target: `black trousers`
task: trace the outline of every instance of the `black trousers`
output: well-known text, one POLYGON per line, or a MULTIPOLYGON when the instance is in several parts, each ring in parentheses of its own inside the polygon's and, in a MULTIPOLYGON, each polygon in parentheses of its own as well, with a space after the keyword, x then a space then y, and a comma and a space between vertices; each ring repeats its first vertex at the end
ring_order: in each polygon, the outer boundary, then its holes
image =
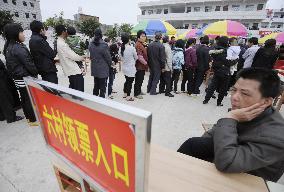
POLYGON ((192 93, 194 92, 194 74, 195 70, 193 69, 186 69, 188 70, 183 70, 183 78, 181 86, 181 91, 186 91, 191 94, 192 93), (187 87, 187 90, 184 89, 187 87), (186 83, 187 81, 187 85, 186 87, 186 83))
POLYGON ((6 120, 8 124, 9 123, 12 122, 15 120, 16 114, 13 108, 14 108, 14 104, 13 97, 9 89, 9 86, 7 81, 8 79, 6 75, 4 75, 0 77, 0 91, 0 120, 2 121, 6 120))
POLYGON ((194 157, 200 159, 210 162, 213 162, 214 158, 214 145, 213 138, 199 137, 195 137, 189 139, 182 144, 178 150, 178 152, 194 157))
POLYGON ((195 70, 194 75, 194 89, 193 94, 200 94, 200 86, 201 86, 204 79, 204 76, 206 71, 202 70, 195 70))
POLYGON ((141 90, 145 75, 145 71, 143 70, 138 70, 136 73, 135 77, 134 92, 134 96, 137 96, 141 94, 142 90, 141 90))
POLYGON ((100 97, 105 98, 107 83, 107 78, 99 78, 95 77, 94 80, 94 84, 93 95, 99 96, 100 97))
POLYGON ((21 102, 24 114, 25 114, 26 119, 27 119, 31 122, 36 122, 36 119, 34 111, 32 105, 32 103, 29 97, 28 92, 26 88, 27 87, 22 87, 20 88, 19 89, 19 90, 21 98, 21 102))
POLYGON ((162 93, 169 94, 171 91, 171 71, 166 71, 161 74, 161 75, 159 87, 159 92, 162 93))
POLYGON ((172 80, 172 86, 170 86, 174 88, 173 89, 176 93, 177 89, 177 86, 179 79, 181 71, 182 70, 177 69, 173 69, 172 80))
POLYGON ((230 81, 230 76, 228 75, 220 75, 216 73, 215 73, 211 82, 207 90, 205 98, 206 102, 207 100, 208 102, 213 95, 216 90, 218 90, 218 95, 217 104, 221 104, 225 95, 227 94, 228 88, 230 81))
POLYGON ((82 74, 76 74, 78 75, 74 75, 68 76, 69 80, 69 88, 84 92, 84 79, 82 74))
POLYGON ((58 84, 58 80, 57 73, 56 72, 53 72, 49 73, 41 74, 42 80, 50 82, 56 84, 58 84))
POLYGON ((128 94, 126 95, 129 96, 131 95, 132 85, 134 81, 135 77, 131 77, 125 76, 126 82, 125 80, 124 86, 124 90, 123 88, 124 93, 128 94))
POLYGON ((155 94, 156 93, 156 89, 160 79, 161 74, 161 70, 156 69, 154 70, 150 70, 150 74, 147 88, 147 92, 151 94, 155 94))

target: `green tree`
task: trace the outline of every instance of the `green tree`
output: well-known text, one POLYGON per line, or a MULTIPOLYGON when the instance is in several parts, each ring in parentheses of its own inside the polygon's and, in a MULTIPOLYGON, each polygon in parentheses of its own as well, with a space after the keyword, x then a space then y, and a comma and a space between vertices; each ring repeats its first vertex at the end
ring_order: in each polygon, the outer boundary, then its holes
POLYGON ((110 28, 112 29, 107 30, 105 35, 110 39, 113 40, 117 37, 118 37, 118 30, 119 26, 116 24, 115 23, 114 27, 110 28))
POLYGON ((64 17, 64 13, 62 10, 62 13, 61 11, 59 15, 54 14, 56 15, 53 17, 51 17, 45 20, 47 21, 44 22, 44 26, 46 27, 50 27, 55 28, 56 25, 60 25, 60 24, 64 25, 69 26, 67 22, 64 20, 63 15, 64 17))
POLYGON ((87 36, 92 37, 94 36, 94 33, 97 28, 100 27, 100 23, 98 22, 96 18, 91 18, 93 19, 87 19, 82 22, 77 24, 79 31, 87 36))
POLYGON ((118 34, 120 37, 121 33, 128 33, 130 36, 131 32, 132 28, 133 30, 133 25, 125 23, 124 23, 120 25, 118 34))
POLYGON ((4 26, 9 23, 13 23, 14 22, 13 18, 13 14, 12 16, 8 11, 0 11, 0 35, 4 34, 3 33, 4 26))

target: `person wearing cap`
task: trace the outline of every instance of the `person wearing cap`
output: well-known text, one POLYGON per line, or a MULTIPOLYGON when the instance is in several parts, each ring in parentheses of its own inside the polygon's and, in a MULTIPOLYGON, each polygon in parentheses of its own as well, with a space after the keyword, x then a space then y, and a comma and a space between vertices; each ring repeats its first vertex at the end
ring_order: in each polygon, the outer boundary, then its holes
POLYGON ((162 33, 160 32, 156 32, 155 35, 155 41, 149 44, 147 51, 148 59, 148 63, 150 71, 150 75, 147 88, 147 92, 151 94, 149 95, 157 95, 156 89, 160 79, 162 69, 166 68, 165 67, 166 61, 166 57, 165 48, 161 42, 160 41, 162 38, 162 33))

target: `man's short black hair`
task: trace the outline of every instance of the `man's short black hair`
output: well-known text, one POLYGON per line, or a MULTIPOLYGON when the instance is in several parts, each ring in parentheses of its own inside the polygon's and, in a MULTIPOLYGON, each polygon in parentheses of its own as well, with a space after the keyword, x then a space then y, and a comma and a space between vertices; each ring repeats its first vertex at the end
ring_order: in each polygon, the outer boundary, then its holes
POLYGON ((170 36, 166 35, 162 38, 163 42, 164 43, 168 43, 169 41, 169 37, 170 36))
POLYGON ((188 46, 196 43, 196 39, 194 38, 190 38, 187 40, 187 44, 188 46))
POLYGON ((175 36, 171 36, 171 40, 175 39, 175 36))
POLYGON ((44 26, 42 22, 35 20, 31 22, 30 25, 30 29, 31 31, 36 33, 40 33, 41 30, 44 29, 44 26))
POLYGON ((180 39, 176 41, 175 46, 175 47, 184 49, 185 44, 184 40, 180 39))
POLYGON ((267 98, 271 98, 269 97, 275 98, 279 95, 280 91, 280 79, 278 76, 277 72, 273 70, 261 68, 248 68, 240 71, 237 76, 237 79, 241 78, 246 79, 254 80, 260 83, 260 87, 259 89, 262 95, 262 97, 267 98))
POLYGON ((217 45, 222 47, 227 48, 229 44, 229 38, 225 36, 223 36, 219 38, 217 42, 217 45))
POLYGON ((62 33, 67 31, 66 27, 63 25, 57 25, 55 28, 56 35, 58 36, 62 35, 62 33))
POLYGON ((248 42, 253 44, 254 45, 258 45, 258 38, 254 37, 250 37, 252 38, 248 39, 248 42))
POLYGON ((71 26, 72 27, 68 27, 67 30, 68 35, 76 35, 76 29, 75 28, 71 26))
POLYGON ((139 39, 143 33, 146 37, 146 32, 142 30, 139 30, 137 33, 137 39, 139 39))

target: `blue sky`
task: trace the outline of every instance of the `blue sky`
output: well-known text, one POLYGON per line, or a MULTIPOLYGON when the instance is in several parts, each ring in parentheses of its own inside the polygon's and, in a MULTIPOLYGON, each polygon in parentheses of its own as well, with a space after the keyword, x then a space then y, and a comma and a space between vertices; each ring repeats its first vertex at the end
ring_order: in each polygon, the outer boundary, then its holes
MULTIPOLYGON (((54 16, 54 14, 57 14, 63 10, 64 12, 65 18, 72 19, 74 14, 78 12, 78 8, 82 7, 84 13, 100 17, 100 22, 105 24, 124 23, 130 23, 135 24, 137 21, 137 15, 141 13, 138 7, 138 3, 143 1, 150 1, 148 0, 41 0, 41 8, 43 20, 47 19, 46 18, 54 16)), ((279 8, 280 6, 284 7, 284 0, 269 0, 268 5, 269 8, 279 8)))

